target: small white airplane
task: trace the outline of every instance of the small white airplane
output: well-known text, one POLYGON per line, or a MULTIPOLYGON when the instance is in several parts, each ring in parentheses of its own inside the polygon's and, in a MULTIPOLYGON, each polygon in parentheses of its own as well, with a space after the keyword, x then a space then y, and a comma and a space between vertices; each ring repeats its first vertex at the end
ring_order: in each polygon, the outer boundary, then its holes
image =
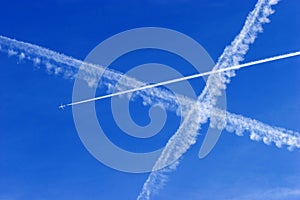
POLYGON ((63 110, 65 110, 63 109, 67 106, 62 104, 58 107, 63 110))

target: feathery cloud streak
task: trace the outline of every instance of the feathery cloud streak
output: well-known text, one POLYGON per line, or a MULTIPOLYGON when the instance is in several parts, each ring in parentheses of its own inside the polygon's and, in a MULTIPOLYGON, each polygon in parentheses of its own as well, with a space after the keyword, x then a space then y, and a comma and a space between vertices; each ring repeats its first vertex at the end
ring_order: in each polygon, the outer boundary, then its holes
MULTIPOLYGON (((76 77, 78 69, 83 65, 86 73, 82 78, 84 80, 91 86, 95 86, 94 82, 96 75, 103 73, 104 68, 99 65, 88 63, 82 61, 39 46, 9 38, 0 35, 0 50, 8 55, 17 57, 21 60, 27 60, 32 62, 37 65, 43 65, 46 67, 46 71, 58 75, 62 75, 63 77, 72 79, 76 77)), ((236 135, 241 135, 246 131, 254 133, 263 136, 262 139, 265 137, 264 141, 274 142, 278 147, 281 146, 286 145, 290 148, 300 148, 300 134, 296 132, 282 128, 273 127, 249 118, 227 112, 226 113, 227 129, 231 131, 236 131, 236 135), (275 138, 273 133, 284 136, 289 140, 281 141, 275 138), (260 125, 256 126, 258 122, 260 125)), ((159 88, 153 88, 150 90, 140 91, 137 95, 142 97, 146 104, 151 105, 159 103, 163 105, 169 111, 175 112, 179 109, 184 110, 183 115, 193 108, 192 105, 196 104, 195 100, 189 98, 179 94, 175 95, 159 88), (178 101, 185 102, 181 105, 178 105, 178 101)), ((146 84, 131 77, 125 76, 119 72, 111 70, 106 70, 103 76, 105 85, 109 88, 115 83, 117 82, 120 77, 125 78, 126 81, 122 81, 123 85, 115 90, 122 91, 137 86, 146 85, 146 84)), ((212 108, 213 110, 202 109, 200 113, 203 117, 213 117, 214 120, 211 119, 211 125, 218 126, 218 122, 221 120, 222 110, 216 108, 212 108)), ((209 106, 203 106, 203 108, 207 108, 209 106)))
MULTIPOLYGON (((255 41, 258 32, 262 32, 262 24, 269 22, 268 16, 274 12, 271 8, 272 5, 277 4, 278 0, 258 0, 253 11, 249 14, 241 31, 236 37, 230 45, 226 47, 213 70, 216 70, 232 66, 238 65, 239 62, 243 60, 245 55, 249 49, 249 45, 255 41)), ((190 147, 195 142, 198 135, 198 129, 202 123, 206 122, 208 118, 199 120, 199 116, 193 116, 193 110, 190 110, 185 119, 185 121, 189 121, 189 123, 182 123, 177 131, 168 142, 161 156, 154 167, 157 165, 162 165, 168 158, 180 153, 183 155, 190 147), (186 130, 185 135, 189 135, 188 139, 182 140, 182 130, 186 130), (199 123, 197 128, 188 124, 195 121, 199 123), (178 142, 172 142, 178 140, 178 142)), ((203 107, 203 105, 209 106, 205 109, 211 110, 216 105, 217 99, 222 93, 222 90, 226 90, 226 86, 230 81, 231 77, 235 76, 234 71, 226 71, 226 72, 210 75, 207 81, 206 87, 198 98, 199 106, 203 107)), ((141 192, 137 198, 138 200, 145 199, 149 199, 153 190, 156 191, 162 186, 165 181, 164 179, 160 179, 160 177, 166 177, 164 171, 153 171, 144 184, 141 192)), ((223 120, 218 122, 219 127, 222 129, 226 126, 226 121, 223 120)), ((256 138, 257 134, 250 134, 252 138, 256 138)))

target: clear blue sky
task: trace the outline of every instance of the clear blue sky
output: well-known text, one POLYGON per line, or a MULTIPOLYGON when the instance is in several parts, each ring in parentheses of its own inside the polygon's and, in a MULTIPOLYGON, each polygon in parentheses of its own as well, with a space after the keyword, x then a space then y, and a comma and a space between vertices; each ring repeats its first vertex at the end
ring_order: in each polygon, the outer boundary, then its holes
MULTIPOLYGON (((92 157, 81 143, 74 125, 71 108, 61 112, 57 107, 61 102, 71 102, 73 82, 54 75, 50 76, 43 70, 29 62, 21 62, 4 54, 0 54, 1 73, 0 78, 0 200, 76 199, 135 199, 139 192, 148 174, 128 174, 111 169, 102 164, 92 157)), ((217 0, 213 1, 208 0, 196 1, 187 0, 123 1, 60 0, 54 1, 12 1, 0 3, 0 34, 42 46, 82 60, 100 42, 115 34, 132 28, 154 26, 169 28, 185 33, 203 45, 215 61, 225 48, 239 32, 248 14, 253 8, 256 1, 217 0)), ((168 183, 154 198, 158 200, 169 199, 190 199, 194 200, 223 199, 261 199, 257 197, 265 195, 263 199, 270 199, 279 193, 300 192, 300 157, 299 150, 290 152, 285 148, 279 149, 272 145, 268 146, 260 142, 250 141, 248 135, 239 137, 224 131, 217 145, 209 156, 202 160, 198 160, 198 152, 204 136, 199 137, 198 141, 183 158, 178 170, 171 174, 168 183)), ((228 87, 227 92, 227 103, 228 111, 254 118, 263 122, 300 132, 299 116, 300 110, 300 90, 299 83, 300 75, 300 58, 292 58, 239 71, 228 87)), ((300 49, 300 2, 296 0, 283 0, 275 7, 276 13, 270 17, 271 23, 264 26, 264 32, 251 47, 245 58, 248 61, 298 50, 300 49)), ((124 147, 130 149, 130 141, 115 141, 124 147)), ((148 120, 140 115, 139 123, 144 123, 148 120)), ((114 129, 115 124, 107 122, 107 128, 114 129)), ((175 131, 171 120, 170 130, 175 131)), ((154 145, 159 147, 163 142, 154 145)), ((157 58, 152 59, 158 62, 157 58)))

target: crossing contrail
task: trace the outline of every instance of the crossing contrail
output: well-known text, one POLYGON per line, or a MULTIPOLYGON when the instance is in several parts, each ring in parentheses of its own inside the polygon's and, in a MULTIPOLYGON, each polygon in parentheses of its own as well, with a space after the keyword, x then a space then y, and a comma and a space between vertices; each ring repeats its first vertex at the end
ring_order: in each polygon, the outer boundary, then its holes
POLYGON ((249 67, 268 62, 279 60, 296 56, 300 56, 300 51, 296 51, 298 52, 294 52, 277 56, 267 58, 254 61, 229 67, 210 71, 179 78, 148 85, 123 91, 118 92, 106 95, 93 98, 67 104, 65 104, 58 107, 63 108, 65 108, 64 107, 76 105, 89 102, 95 101, 125 94, 152 88, 156 87, 170 84, 180 82, 186 80, 188 80, 210 75, 228 71, 235 70, 242 68, 249 67))

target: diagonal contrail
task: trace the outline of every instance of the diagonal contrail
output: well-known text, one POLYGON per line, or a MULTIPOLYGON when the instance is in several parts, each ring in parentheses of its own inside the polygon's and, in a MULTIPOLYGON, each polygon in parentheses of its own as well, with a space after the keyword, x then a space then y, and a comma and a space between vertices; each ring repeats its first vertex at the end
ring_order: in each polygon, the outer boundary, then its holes
MULTIPOLYGON (((268 16, 274 12, 271 8, 272 5, 277 4, 278 0, 258 0, 253 11, 249 14, 245 23, 241 31, 232 42, 231 45, 226 47, 213 70, 217 70, 226 68, 230 66, 234 66, 244 59, 244 56, 247 52, 251 43, 253 43, 257 36, 258 32, 262 31, 262 24, 269 22, 268 16)), ((154 167, 162 165, 170 158, 177 154, 184 154, 196 140, 201 123, 206 122, 207 119, 199 120, 199 116, 192 117, 195 110, 190 110, 186 117, 187 118, 184 122, 189 120, 190 124, 194 121, 200 122, 196 130, 194 126, 189 130, 189 123, 182 123, 182 124, 177 131, 168 142, 154 167), (188 139, 182 138, 182 130, 191 131, 184 134, 189 135, 188 139)), ((199 106, 205 104, 209 106, 208 109, 211 110, 215 106, 218 96, 222 95, 222 90, 226 90, 226 84, 230 82, 231 77, 235 76, 234 70, 230 73, 226 73, 226 72, 210 75, 208 79, 205 87, 198 99, 199 106)), ((176 166, 171 166, 172 170, 158 171, 153 171, 144 184, 142 190, 137 198, 139 200, 146 199, 150 199, 151 194, 161 188, 167 177, 166 173, 176 169, 176 166)), ((221 123, 221 128, 225 127, 226 122, 221 123)), ((203 154, 202 147, 199 154, 203 154)), ((205 144, 206 138, 210 135, 206 135, 204 142, 205 144)), ((216 137, 214 143, 217 141, 218 137, 216 137)), ((204 155, 208 153, 205 151, 204 155)))
POLYGON ((114 93, 89 99, 84 100, 63 105, 60 106, 60 108, 64 108, 64 107, 76 105, 104 99, 109 98, 116 96, 122 95, 139 91, 156 87, 166 85, 183 81, 211 75, 228 71, 235 70, 242 68, 249 67, 264 63, 278 60, 292 57, 300 55, 300 51, 296 51, 298 52, 294 52, 277 56, 272 57, 254 61, 229 67, 217 69, 217 70, 210 71, 192 75, 175 79, 170 80, 144 86, 127 90, 114 93))

